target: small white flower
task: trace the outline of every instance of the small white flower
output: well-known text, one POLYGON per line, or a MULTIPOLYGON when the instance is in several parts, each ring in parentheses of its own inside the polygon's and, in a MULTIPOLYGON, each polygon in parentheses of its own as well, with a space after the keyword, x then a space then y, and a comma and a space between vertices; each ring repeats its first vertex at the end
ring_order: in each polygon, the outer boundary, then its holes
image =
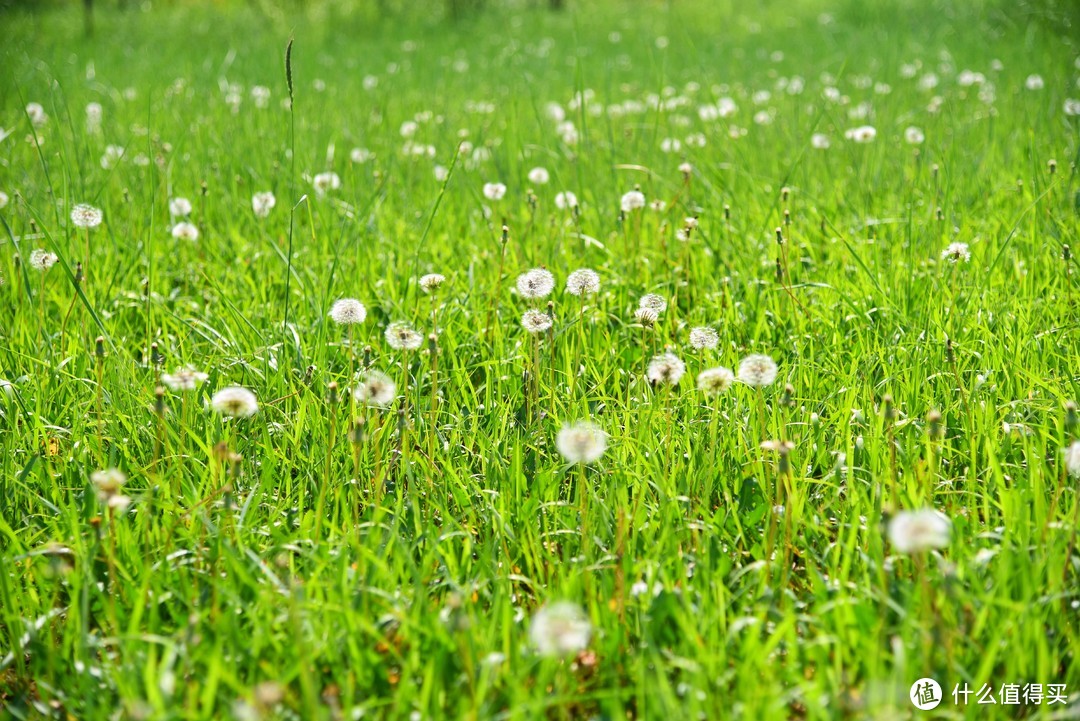
POLYGON ((102 211, 96 207, 86 204, 77 204, 72 208, 70 216, 73 224, 78 228, 92 229, 97 227, 101 224, 103 217, 102 211))
POLYGON ((575 194, 569 191, 564 191, 558 193, 555 197, 555 204, 558 209, 564 210, 578 207, 578 200, 575 194))
POLYGON ((685 372, 686 368, 685 363, 672 353, 664 353, 653 358, 648 366, 646 375, 653 385, 668 384, 673 386, 678 384, 685 372))
POLYGON ((111 169, 121 160, 125 152, 123 147, 112 145, 107 145, 100 161, 101 167, 106 170, 111 169))
POLYGON ((487 199, 495 201, 501 200, 505 196, 507 188, 503 183, 485 183, 483 187, 483 194, 487 199))
POLYGON ((678 167, 679 172, 685 177, 689 177, 693 172, 693 166, 688 162, 682 162, 678 167))
POLYGON ((527 332, 535 334, 546 331, 552 327, 552 321, 549 315, 541 311, 530 309, 523 314, 521 321, 523 327, 527 332))
POLYGON ((341 181, 339 176, 335 172, 327 171, 314 176, 313 181, 313 186, 317 194, 321 196, 333 190, 338 190, 341 186, 341 181))
POLYGON ((343 298, 334 302, 328 314, 331 319, 336 323, 340 325, 354 325, 363 323, 366 318, 366 308, 360 301, 352 298, 343 298))
POLYGON ((43 249, 36 249, 30 253, 29 265, 36 270, 45 271, 51 269, 59 259, 57 255, 43 249))
POLYGON ((255 394, 243 387, 227 387, 220 390, 212 397, 210 405, 215 412, 227 416, 239 418, 245 418, 255 415, 258 410, 258 403, 255 394))
POLYGON ((755 387, 763 387, 772 384, 776 379, 778 372, 777 365, 770 356, 759 354, 754 354, 744 358, 740 363, 738 369, 738 380, 747 385, 755 387))
POLYGON ((161 379, 162 383, 174 391, 192 391, 208 379, 208 375, 197 371, 189 367, 185 367, 176 370, 174 374, 162 374, 161 379))
POLYGON ((378 370, 368 370, 360 375, 356 386, 353 391, 354 400, 367 406, 384 407, 389 406, 396 397, 396 385, 390 377, 378 370))
POLYGON ((95 489, 100 500, 107 503, 111 499, 119 494, 122 487, 127 481, 126 475, 118 469, 114 468, 95 471, 91 474, 91 481, 95 489))
POLYGON ((697 388, 708 395, 716 395, 726 391, 735 383, 735 376, 731 369, 722 366, 705 370, 700 373, 697 378, 697 388))
POLYGON ((941 252, 941 260, 947 260, 953 263, 968 262, 972 259, 968 244, 963 242, 954 242, 941 252))
POLYGON ((639 190, 635 189, 626 193, 621 197, 620 204, 621 210, 626 214, 638 209, 644 208, 646 204, 646 200, 644 194, 639 190))
POLYGON ((584 612, 578 605, 570 602, 556 602, 544 606, 534 614, 529 633, 532 644, 542 656, 566 656, 575 654, 587 648, 592 632, 592 626, 584 612))
POLYGON ((48 117, 41 104, 35 102, 27 103, 26 110, 26 114, 34 127, 40 127, 46 123, 48 119, 48 117))
POLYGON ((859 144, 864 144, 872 142, 876 138, 877 132, 873 126, 866 125, 851 129, 845 132, 845 137, 859 144))
POLYGON ((1080 440, 1073 442, 1068 446, 1062 450, 1066 469, 1070 476, 1076 479, 1080 479, 1080 440))
POLYGON ((608 437, 605 431, 595 424, 588 421, 578 421, 572 424, 564 425, 556 437, 556 447, 568 463, 575 464, 590 464, 596 462, 606 450, 608 437))
POLYGON ((1064 101, 1063 109, 1065 114, 1069 116, 1080 116, 1080 100, 1069 98, 1064 101))
POLYGON ((276 204, 276 199, 274 195, 271 191, 263 191, 254 194, 252 198, 252 208, 255 215, 260 218, 264 218, 268 216, 276 204))
POLYGON ((186 217, 190 215, 193 209, 191 202, 187 198, 181 197, 170 199, 169 204, 169 212, 174 217, 186 217))
POLYGON ((520 296, 526 299, 533 300, 546 297, 552 292, 555 286, 554 276, 547 270, 543 268, 536 268, 519 275, 516 284, 517 290, 520 296))
POLYGON ((0 209, 2 209, 8 205, 9 201, 9 197, 7 193, 0 191, 0 209))
POLYGON ((353 148, 350 152, 350 160, 355 164, 361 164, 371 161, 375 156, 371 151, 365 148, 353 148))
POLYGON ((656 323, 659 317, 659 313, 655 310, 651 308, 638 307, 635 311, 634 315, 637 322, 646 327, 651 326, 656 323))
POLYGON ((1027 77, 1025 81, 1025 87, 1029 90, 1035 91, 1043 89, 1044 85, 1044 80, 1039 74, 1032 74, 1027 77))
POLYGON ((932 509, 922 509, 914 511, 899 511, 889 522, 887 531, 890 542, 897 551, 904 554, 914 554, 937 548, 944 548, 949 545, 951 537, 951 520, 939 511, 932 509))
POLYGON ((194 224, 185 221, 176 224, 171 230, 171 234, 174 239, 188 241, 197 241, 199 237, 199 230, 194 224))
POLYGON ((531 183, 538 185, 544 185, 548 183, 550 179, 549 171, 542 167, 535 167, 529 171, 528 178, 531 183))
POLYGON ((566 291, 572 295, 579 296, 586 296, 596 294, 600 289, 600 279, 598 274, 594 270, 582 268, 574 271, 568 276, 566 284, 566 291))
POLYGON ((421 289, 426 293, 430 293, 442 286, 446 279, 443 275, 435 273, 427 274, 421 277, 418 282, 421 289))
POLYGON ((423 344, 423 336, 406 323, 402 322, 396 322, 390 324, 387 328, 384 335, 387 342, 394 350, 416 350, 423 344))
POLYGON ((639 301, 639 308, 646 308, 654 311, 658 314, 664 312, 667 308, 667 301, 664 297, 657 294, 650 293, 642 296, 639 301))
POLYGON ((435 165, 433 171, 434 177, 437 182, 442 183, 448 179, 449 175, 449 169, 444 166, 440 165, 435 165))
POLYGON ((714 349, 718 346, 719 338, 717 331, 710 327, 696 327, 690 330, 689 340, 692 347, 698 350, 714 349))
POLYGON ((921 129, 911 126, 905 129, 904 135, 906 143, 913 145, 918 145, 923 143, 925 139, 925 136, 921 129))

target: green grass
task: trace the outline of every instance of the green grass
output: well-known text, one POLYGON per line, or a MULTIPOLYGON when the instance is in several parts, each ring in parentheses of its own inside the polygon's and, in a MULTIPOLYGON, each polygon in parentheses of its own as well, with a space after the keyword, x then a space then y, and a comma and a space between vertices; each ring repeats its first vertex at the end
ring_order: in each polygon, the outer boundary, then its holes
POLYGON ((453 24, 418 10, 390 21, 331 2, 304 10, 188 4, 122 11, 100 7, 90 40, 75 4, 0 14, 6 37, 0 81, 0 186, 12 199, 0 212, 0 377, 13 383, 0 398, 0 717, 108 719, 605 718, 909 718, 913 681, 934 676, 947 696, 935 714, 951 718, 1049 718, 1071 706, 955 706, 954 685, 1080 684, 1078 495, 1061 451, 1078 436, 1064 409, 1080 397, 1077 252, 1079 125, 1062 107, 1080 94, 1075 10, 1052 3, 877 2, 597 4, 554 15, 541 9, 495 10, 453 24), (581 605, 594 627, 586 653, 553 659, 534 652, 528 625, 537 607, 563 599, 581 605), (949 547, 908 558, 890 546, 885 525, 898 509, 936 508, 953 520, 949 547), (773 356, 780 377, 760 394, 741 383, 714 400, 695 390, 696 373, 754 353, 773 356), (519 325, 528 303, 512 292, 518 274, 538 265, 554 272, 553 331, 534 340, 519 325), (331 381, 347 399, 351 372, 366 364, 393 377, 400 395, 384 412, 328 402, 331 381), (554 446, 562 424, 588 417, 610 434, 608 451, 587 469, 568 466, 554 446), (252 389, 261 405, 254 418, 225 422, 207 407, 214 392, 232 384, 252 389), (382 337, 389 322, 408 321, 427 337, 437 311, 437 351, 394 352, 382 337), (159 375, 187 364, 210 375, 195 394, 165 393, 163 416, 154 413, 159 375), (127 474, 128 510, 110 513, 96 495, 90 474, 113 466, 127 474), (651 388, 643 376, 650 358, 667 346, 688 365, 677 388, 651 388), (82 283, 74 282, 88 239, 68 219, 76 202, 103 208, 82 283), (603 290, 585 306, 562 290, 568 273, 583 266, 599 272, 603 290), (358 297, 369 313, 351 337, 326 316, 337 298, 358 297), (199 241, 173 240, 168 200, 189 197, 199 241), (655 329, 641 328, 633 313, 645 292, 669 299, 655 329), (635 186, 669 207, 619 216, 619 197, 635 186), (414 142, 435 146, 436 158, 406 156, 399 127, 421 114, 414 142), (564 107, 580 138, 567 146, 546 114, 551 101, 564 107), (692 350, 688 329, 706 324, 720 332, 717 350, 692 350), (733 117, 703 121, 697 109, 727 96, 739 106, 733 117), (328 169, 341 175, 341 189, 318 197, 309 178, 328 169), (253 216, 250 197, 268 189, 278 200, 268 219, 253 216), (38 101, 49 116, 34 143, 24 105, 38 101), (453 152, 465 134, 491 157, 475 164, 453 152), (290 116, 283 55, 292 37, 295 104, 290 116), (44 275, 26 263, 36 247, 59 255, 44 275), (578 194, 579 217, 554 207, 559 190, 578 194), (970 263, 941 259, 949 242, 968 243, 970 263), (415 280, 433 271, 448 281, 429 298, 415 280), (874 143, 845 141, 846 129, 873 124, 874 143), (104 107, 100 130, 85 127, 88 102, 104 107), (533 187, 525 177, 535 165, 549 169, 551 183, 533 187), (760 443, 791 441, 787 465, 760 443), (100 163, 107 144, 127 149, 110 169, 100 163), (483 197, 485 182, 508 185, 501 202, 483 197), (685 243, 675 233, 695 214, 701 223, 685 243), (256 108, 249 90, 270 88, 268 108, 256 108), (960 85, 963 69, 984 73, 983 85, 960 85), (903 142, 908 125, 926 133, 920 147, 903 142), (598 114, 570 101, 588 88, 598 114), (806 86, 798 95, 777 86, 798 75, 806 86), (349 162, 354 146, 375 153, 366 164, 349 162), (830 136, 828 151, 810 147, 814 132, 830 136), (226 100, 230 83, 243 100, 235 113, 226 100), (679 153, 660 150, 665 137, 684 141, 679 153), (1024 89, 1030 73, 1044 77, 1043 90, 1024 89), (918 85, 929 71, 941 79, 932 91, 918 85), (847 104, 822 98, 832 84, 847 104), (941 413, 940 437, 926 418, 941 413), (864 101, 869 118, 848 117, 864 101))

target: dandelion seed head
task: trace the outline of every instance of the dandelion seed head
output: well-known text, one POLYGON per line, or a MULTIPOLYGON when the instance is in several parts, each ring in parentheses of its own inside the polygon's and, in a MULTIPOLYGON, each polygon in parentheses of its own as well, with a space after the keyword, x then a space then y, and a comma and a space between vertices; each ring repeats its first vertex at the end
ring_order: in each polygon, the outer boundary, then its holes
POLYGON ((566 291, 572 295, 579 296, 586 296, 596 294, 600 289, 600 277, 596 272, 590 269, 584 268, 573 271, 568 277, 566 284, 566 291))
POLYGON ((947 260, 955 264, 962 262, 970 262, 971 258, 971 254, 968 244, 963 242, 953 242, 942 251, 941 256, 941 260, 947 260))
POLYGON ((626 214, 638 209, 644 208, 646 204, 646 199, 643 193, 639 190, 635 189, 626 193, 621 197, 620 204, 621 210, 626 214))
POLYGON ((563 191, 556 194, 554 202, 557 208, 561 210, 564 210, 578 207, 578 200, 575 194, 569 191, 563 191))
POLYGON ((127 481, 127 477, 123 472, 116 468, 110 468, 108 469, 94 471, 91 475, 91 482, 95 488, 99 498, 103 501, 107 501, 112 497, 118 494, 123 486, 127 481))
POLYGON ((404 322, 394 322, 389 325, 386 330, 384 335, 387 342, 394 350, 416 350, 423 344, 423 335, 404 322))
POLYGON ((183 220, 172 227, 171 234, 174 239, 192 242, 197 241, 200 235, 197 227, 193 224, 183 220))
POLYGON ((727 391, 735 383, 735 376, 731 369, 721 366, 704 370, 697 376, 697 389, 708 395, 717 395, 727 391))
POLYGON ((658 314, 664 312, 667 308, 667 301, 664 297, 657 294, 650 293, 642 296, 639 300, 639 308, 643 308, 653 310, 658 314))
POLYGON ((360 374, 353 392, 353 397, 357 402, 374 407, 388 407, 396 397, 396 385, 392 379, 383 372, 376 370, 369 370, 360 374))
POLYGON ((606 450, 608 437, 605 431, 595 424, 588 421, 578 421, 571 424, 564 425, 556 437, 556 447, 567 462, 573 464, 590 464, 596 462, 606 450))
POLYGON ((918 145, 923 143, 925 139, 925 136, 922 130, 911 125, 910 127, 906 128, 904 133, 905 141, 909 144, 914 145, 918 145))
POLYGON ((41 271, 46 271, 50 269, 57 263, 59 259, 57 255, 43 249, 36 249, 31 252, 29 259, 29 264, 33 269, 41 271))
POLYGON ((72 208, 70 216, 73 224, 77 227, 87 229, 92 229, 97 227, 101 224, 103 217, 102 211, 96 207, 86 204, 77 204, 72 208))
POLYGON ((517 279, 516 285, 519 296, 531 300, 540 299, 546 297, 554 290, 555 280, 551 272, 543 268, 535 268, 522 274, 517 279))
POLYGON ((254 194, 252 198, 252 208, 256 217, 263 218, 267 217, 276 205, 276 197, 271 191, 262 191, 254 194))
POLYGON ((541 311, 530 309, 523 314, 521 321, 523 327, 527 332, 535 334, 546 331, 552 327, 552 321, 549 315, 541 311))
POLYGON ((161 382, 171 390, 175 392, 179 392, 192 391, 207 380, 208 375, 188 367, 178 368, 173 374, 162 374, 161 378, 161 382))
POLYGON ((1080 440, 1072 442, 1070 445, 1062 449, 1064 459, 1065 467, 1069 475, 1076 479, 1080 479, 1080 440))
POLYGON ((532 644, 540 655, 549 657, 573 655, 587 648, 592 632, 592 627, 584 611, 576 604, 569 602, 556 602, 544 606, 535 613, 532 620, 529 633, 532 644))
POLYGON ((216 392, 211 399, 211 408, 216 412, 222 415, 238 418, 246 418, 255 415, 259 409, 256 395, 244 387, 234 386, 224 388, 216 392))
POLYGON ((503 183, 485 183, 483 187, 483 193, 486 198, 493 201, 501 200, 505 196, 507 188, 503 183))
POLYGON ((678 384, 686 370, 685 363, 672 353, 664 353, 653 358, 649 363, 646 374, 651 383, 655 385, 665 384, 674 386, 678 384))
POLYGON ((713 349, 717 347, 719 340, 719 336, 716 330, 710 327, 696 327, 690 330, 689 340, 692 347, 697 350, 713 349))
POLYGON ((528 178, 531 183, 538 185, 544 185, 548 183, 550 179, 550 174, 544 167, 535 167, 529 171, 528 178))
POLYGON ((872 142, 876 138, 877 132, 873 126, 865 125, 850 129, 845 132, 845 137, 859 144, 864 144, 872 142))
POLYGON ((442 286, 446 279, 442 274, 432 273, 421 276, 418 282, 420 288, 426 293, 430 293, 442 286))
POLYGON ((922 509, 913 511, 900 511, 890 519, 887 530, 888 539, 898 552, 909 555, 947 547, 951 539, 951 520, 939 511, 932 509, 922 509))
POLYGON ((771 357, 759 353, 745 357, 740 363, 738 369, 738 381, 753 387, 762 387, 770 385, 775 381, 778 371, 777 365, 771 357))
POLYGON ((317 195, 321 196, 331 191, 340 189, 341 185, 340 177, 335 172, 327 171, 316 175, 313 179, 313 186, 317 195))
POLYGON ((187 198, 181 197, 171 198, 169 202, 169 211, 172 216, 177 217, 186 217, 190 215, 193 209, 191 202, 187 198))
POLYGON ((367 314, 366 308, 359 300, 352 298, 342 298, 334 302, 328 314, 332 321, 340 325, 356 325, 364 322, 367 314))

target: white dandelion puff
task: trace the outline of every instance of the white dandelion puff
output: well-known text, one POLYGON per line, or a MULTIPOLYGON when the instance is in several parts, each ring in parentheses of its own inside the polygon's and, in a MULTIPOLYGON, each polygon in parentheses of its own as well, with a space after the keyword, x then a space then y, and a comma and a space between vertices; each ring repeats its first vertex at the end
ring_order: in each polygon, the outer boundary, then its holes
POLYGON ((234 386, 224 388, 216 392, 213 396, 210 403, 212 409, 219 414, 236 418, 246 418, 255 415, 259 409, 256 395, 244 387, 234 386))
POLYGON ((174 392, 185 392, 194 390, 208 379, 208 375, 189 367, 178 368, 173 374, 162 374, 161 379, 162 383, 174 392))
POLYGON ((565 210, 578 207, 578 200, 575 194, 569 191, 563 191, 556 194, 554 201, 557 208, 561 210, 565 210))
POLYGON ((384 336, 388 344, 395 350, 416 350, 423 344, 423 335, 404 322, 396 322, 390 324, 386 329, 384 336))
POLYGON ((674 386, 678 384, 686 370, 685 363, 672 353, 664 353, 653 358, 649 363, 646 374, 650 382, 654 385, 666 384, 674 386))
POLYGON ((271 191, 262 191, 254 194, 252 198, 252 208, 256 217, 261 218, 266 218, 276 205, 276 197, 271 191))
POLYGON ((778 372, 777 364, 771 357, 761 354, 756 354, 745 357, 740 363, 738 369, 738 381, 753 387, 763 387, 772 384, 776 379, 778 372))
POLYGON ((859 144, 864 144, 872 142, 876 138, 877 132, 873 126, 866 125, 850 129, 845 132, 845 137, 859 144))
POLYGON ((548 657, 573 655, 587 648, 592 632, 592 626, 581 607, 571 602, 556 602, 544 606, 534 614, 529 631, 530 639, 539 654, 548 657))
POLYGON ((921 509, 913 511, 900 511, 890 519, 887 530, 888 537, 892 545, 898 552, 909 555, 947 547, 951 539, 951 521, 945 514, 933 509, 921 509))
POLYGON ((644 308, 652 310, 658 314, 664 312, 667 308, 667 301, 664 297, 657 294, 650 293, 642 296, 639 301, 639 308, 644 308))
POLYGON ((925 140, 925 136, 922 130, 913 126, 909 126, 904 133, 905 140, 908 144, 915 145, 922 144, 925 140))
POLYGON ((70 216, 73 224, 77 227, 87 229, 92 229, 98 227, 104 218, 101 210, 88 204, 77 204, 72 208, 70 216))
POLYGON ((552 321, 549 315, 541 311, 530 309, 523 314, 521 321, 523 327, 527 332, 535 334, 546 331, 552 327, 552 321))
POLYGON ((200 235, 197 227, 192 223, 184 221, 176 224, 171 230, 171 234, 174 239, 192 242, 197 241, 200 235))
POLYGON ((1080 479, 1080 440, 1072 442, 1068 447, 1062 449, 1066 471, 1075 479, 1080 479))
POLYGON ((41 271, 46 271, 50 269, 57 263, 59 259, 57 255, 43 249, 36 249, 30 253, 29 264, 33 269, 41 271))
POLYGON ((535 167, 528 172, 528 180, 535 185, 546 185, 550 180, 550 174, 544 167, 535 167))
POLYGON ((340 325, 354 325, 364 323, 367 313, 366 308, 359 300, 352 298, 343 298, 335 301, 332 305, 328 315, 334 322, 340 325))
POLYGON ((507 188, 503 183, 485 183, 483 187, 483 193, 486 198, 493 201, 501 200, 505 196, 507 188))
POLYGON ((426 293, 430 293, 436 290, 443 285, 446 279, 442 274, 432 273, 421 276, 418 282, 420 288, 426 293))
POLYGON ((334 172, 328 171, 316 175, 313 179, 313 186, 317 195, 322 196, 331 191, 340 189, 341 185, 340 177, 334 172))
POLYGON ((971 258, 971 254, 968 244, 963 242, 952 242, 941 252, 941 259, 950 261, 955 264, 961 262, 970 262, 971 258))
POLYGON ((735 381, 735 376, 731 369, 721 366, 704 370, 697 376, 697 388, 704 393, 708 395, 717 395, 726 391, 731 388, 735 381))
POLYGON ((190 215, 193 209, 192 203, 186 197, 176 197, 169 200, 169 211, 171 216, 176 217, 186 217, 190 215))
POLYGON ((620 204, 621 210, 626 214, 638 209, 644 208, 646 204, 646 199, 643 193, 637 188, 626 193, 621 197, 620 204))
MULTIPOLYGON (((110 502, 113 498, 119 496, 121 490, 123 486, 127 481, 127 477, 123 472, 116 468, 111 468, 107 469, 95 471, 91 474, 91 481, 97 493, 98 499, 111 505, 110 502)), ((121 505, 126 507, 127 503, 121 503, 121 505)))
POLYGON ((551 272, 543 268, 535 268, 522 274, 517 278, 516 287, 520 297, 531 300, 540 299, 546 297, 554 290, 555 280, 551 272))
POLYGON ((655 309, 640 307, 635 310, 634 315, 636 321, 642 325, 648 327, 656 323, 659 317, 659 314, 655 309))
POLYGON ((563 425, 556 438, 556 447, 567 462, 573 464, 590 464, 599 460, 607 448, 607 433, 594 423, 587 421, 578 421, 572 424, 563 425))
POLYGON ((692 347, 697 350, 702 350, 713 349, 717 347, 719 340, 719 336, 716 330, 710 327, 696 327, 690 330, 689 340, 692 347))
POLYGON ((566 291, 572 295, 579 296, 584 296, 593 295, 599 292, 600 288, 600 277, 596 272, 590 269, 584 268, 573 271, 568 277, 566 284, 566 291))
POLYGON ((392 379, 384 373, 377 370, 369 370, 359 375, 356 386, 353 391, 353 396, 356 401, 365 405, 375 407, 385 407, 390 405, 396 397, 396 385, 392 379))

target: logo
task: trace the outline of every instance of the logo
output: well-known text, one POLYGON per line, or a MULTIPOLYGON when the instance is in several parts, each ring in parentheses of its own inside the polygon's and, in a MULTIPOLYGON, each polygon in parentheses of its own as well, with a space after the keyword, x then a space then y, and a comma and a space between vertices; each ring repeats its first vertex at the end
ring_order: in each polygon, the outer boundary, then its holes
POLYGON ((938 682, 930 678, 923 678, 916 681, 911 687, 909 694, 912 704, 917 708, 921 710, 930 710, 935 708, 942 702, 942 689, 938 682))

